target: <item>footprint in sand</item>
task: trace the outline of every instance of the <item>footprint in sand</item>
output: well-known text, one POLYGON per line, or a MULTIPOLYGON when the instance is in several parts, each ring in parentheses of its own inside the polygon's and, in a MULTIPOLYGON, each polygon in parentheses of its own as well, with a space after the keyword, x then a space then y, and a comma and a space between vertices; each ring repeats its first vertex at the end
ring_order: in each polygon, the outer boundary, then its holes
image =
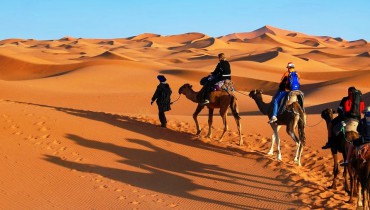
POLYGON ((81 162, 85 159, 83 158, 76 158, 75 161, 77 162, 81 162))
POLYGON ((142 204, 138 201, 134 201, 130 202, 130 204, 137 205, 142 204))
POLYGON ((14 135, 22 135, 23 133, 19 131, 12 133, 14 135))
POLYGON ((97 188, 102 189, 106 189, 110 187, 107 185, 101 185, 97 188))
POLYGON ((54 140, 52 143, 58 145, 62 144, 61 143, 61 141, 54 140))
POLYGON ((18 129, 20 127, 17 125, 12 125, 11 124, 10 129, 18 129))
POLYGON ((46 132, 50 130, 51 129, 47 127, 43 127, 39 129, 39 131, 44 132, 46 132))
POLYGON ((28 136, 25 138, 23 139, 30 141, 34 141, 38 139, 38 137, 35 137, 31 135, 32 136, 28 136))
POLYGON ((176 203, 172 203, 166 206, 169 207, 173 208, 178 206, 178 204, 176 203))
POLYGON ((47 122, 41 121, 40 122, 34 123, 34 125, 41 126, 45 124, 47 122))
POLYGON ((125 196, 120 196, 116 199, 119 200, 124 200, 128 198, 125 196))
POLYGON ((61 147, 60 146, 59 151, 63 151, 67 150, 67 147, 61 147))

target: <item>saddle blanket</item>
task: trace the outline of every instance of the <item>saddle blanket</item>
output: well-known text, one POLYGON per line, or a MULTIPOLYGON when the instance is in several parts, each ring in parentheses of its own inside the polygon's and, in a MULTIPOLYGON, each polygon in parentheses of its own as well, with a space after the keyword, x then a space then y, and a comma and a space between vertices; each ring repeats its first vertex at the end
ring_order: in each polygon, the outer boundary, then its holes
POLYGON ((346 133, 347 132, 352 131, 357 132, 357 127, 359 123, 357 120, 353 119, 347 119, 347 120, 340 122, 333 126, 333 132, 335 135, 336 137, 341 132, 343 127, 344 127, 346 133))

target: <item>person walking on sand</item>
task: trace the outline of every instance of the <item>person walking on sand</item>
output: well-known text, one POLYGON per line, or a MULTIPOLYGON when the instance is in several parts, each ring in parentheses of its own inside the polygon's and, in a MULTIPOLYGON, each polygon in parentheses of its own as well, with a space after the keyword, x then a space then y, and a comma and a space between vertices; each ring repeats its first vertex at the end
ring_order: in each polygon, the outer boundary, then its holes
POLYGON ((171 105, 170 99, 172 92, 172 91, 168 83, 166 81, 168 80, 162 75, 158 75, 157 78, 160 82, 156 89, 156 90, 151 100, 151 105, 156 101, 158 108, 158 113, 160 122, 162 127, 166 128, 167 126, 167 120, 165 114, 165 112, 171 110, 170 104, 171 105))

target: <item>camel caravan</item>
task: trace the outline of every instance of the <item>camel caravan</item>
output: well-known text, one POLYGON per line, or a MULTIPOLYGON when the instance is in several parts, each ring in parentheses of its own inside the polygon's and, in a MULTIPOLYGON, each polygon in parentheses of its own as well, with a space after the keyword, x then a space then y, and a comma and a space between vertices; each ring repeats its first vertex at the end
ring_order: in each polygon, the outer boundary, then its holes
MULTIPOLYGON (((351 86, 348 90, 348 96, 343 98, 338 107, 337 112, 329 108, 322 111, 321 116, 326 123, 328 132, 328 142, 321 149, 330 149, 333 159, 334 168, 333 171, 333 179, 329 189, 336 189, 339 170, 339 166, 343 166, 344 188, 350 197, 348 202, 353 202, 353 196, 358 195, 358 206, 364 206, 364 209, 370 209, 369 205, 370 199, 369 195, 370 189, 370 106, 366 108, 362 98, 361 91, 351 86), (342 155, 344 162, 340 164, 338 162, 338 152, 342 155), (365 115, 361 119, 361 114, 365 115), (333 116, 337 113, 336 117, 333 116)), ((286 126, 286 131, 296 144, 296 150, 294 161, 296 165, 301 166, 301 157, 306 141, 305 133, 306 119, 306 115, 304 105, 304 95, 300 88, 299 80, 300 76, 295 70, 295 64, 290 61, 287 65, 287 70, 284 74, 280 82, 278 90, 269 103, 263 101, 263 90, 259 89, 251 90, 248 96, 254 100, 260 112, 268 117, 272 131, 271 145, 267 155, 273 155, 275 142, 277 146, 277 159, 282 162, 282 157, 278 132, 283 125, 286 126)), ((213 72, 209 76, 202 78, 200 82, 203 87, 198 92, 193 90, 192 85, 186 83, 180 87, 178 93, 186 96, 186 98, 198 104, 193 116, 196 127, 196 135, 199 135, 201 131, 197 117, 200 112, 206 107, 208 108, 208 131, 207 138, 212 138, 212 126, 214 109, 219 109, 223 124, 223 130, 221 136, 217 139, 221 142, 225 133, 228 129, 227 120, 227 113, 229 107, 236 122, 239 136, 239 146, 243 145, 243 137, 241 131, 241 125, 237 99, 234 92, 242 93, 235 90, 231 77, 231 72, 229 63, 225 60, 225 56, 222 52, 218 57, 220 61, 213 72)))

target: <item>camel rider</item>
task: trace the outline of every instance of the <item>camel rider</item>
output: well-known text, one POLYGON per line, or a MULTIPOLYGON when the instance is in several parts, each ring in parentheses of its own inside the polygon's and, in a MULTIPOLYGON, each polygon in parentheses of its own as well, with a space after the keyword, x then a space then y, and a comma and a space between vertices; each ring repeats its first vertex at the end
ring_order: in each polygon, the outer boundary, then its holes
POLYGON ((300 76, 296 71, 295 69, 295 65, 293 62, 289 62, 286 66, 287 70, 283 75, 280 82, 278 91, 277 91, 272 100, 273 104, 273 110, 272 115, 269 121, 269 123, 273 123, 277 121, 277 118, 279 106, 280 101, 292 90, 299 90, 299 83, 292 88, 292 82, 290 78, 293 73, 297 78, 297 83, 300 76))
POLYGON ((353 144, 349 144, 349 146, 345 162, 342 164, 340 165, 348 165, 349 161, 350 162, 353 152, 355 146, 357 147, 355 148, 360 148, 360 146, 365 144, 370 143, 370 106, 369 106, 363 111, 364 115, 364 118, 361 119, 357 128, 358 133, 359 131, 360 137, 357 139, 353 140, 353 144))
POLYGON ((211 89, 217 82, 228 79, 231 80, 231 70, 229 62, 227 61, 224 53, 219 53, 221 54, 218 54, 219 63, 217 65, 215 69, 208 78, 208 82, 206 82, 204 86, 203 99, 202 105, 205 105, 209 103, 209 97, 211 89))
POLYGON ((365 106, 363 101, 360 101, 359 107, 358 108, 357 106, 358 110, 354 111, 347 107, 352 105, 353 97, 354 93, 359 92, 361 92, 355 88, 353 86, 348 88, 348 96, 342 98, 342 99, 337 110, 338 116, 336 117, 329 123, 328 128, 328 140, 326 144, 322 147, 322 149, 326 149, 330 148, 332 139, 332 132, 333 126, 337 125, 339 123, 348 119, 354 119, 358 121, 360 121, 361 117, 361 113, 364 109, 365 106))

